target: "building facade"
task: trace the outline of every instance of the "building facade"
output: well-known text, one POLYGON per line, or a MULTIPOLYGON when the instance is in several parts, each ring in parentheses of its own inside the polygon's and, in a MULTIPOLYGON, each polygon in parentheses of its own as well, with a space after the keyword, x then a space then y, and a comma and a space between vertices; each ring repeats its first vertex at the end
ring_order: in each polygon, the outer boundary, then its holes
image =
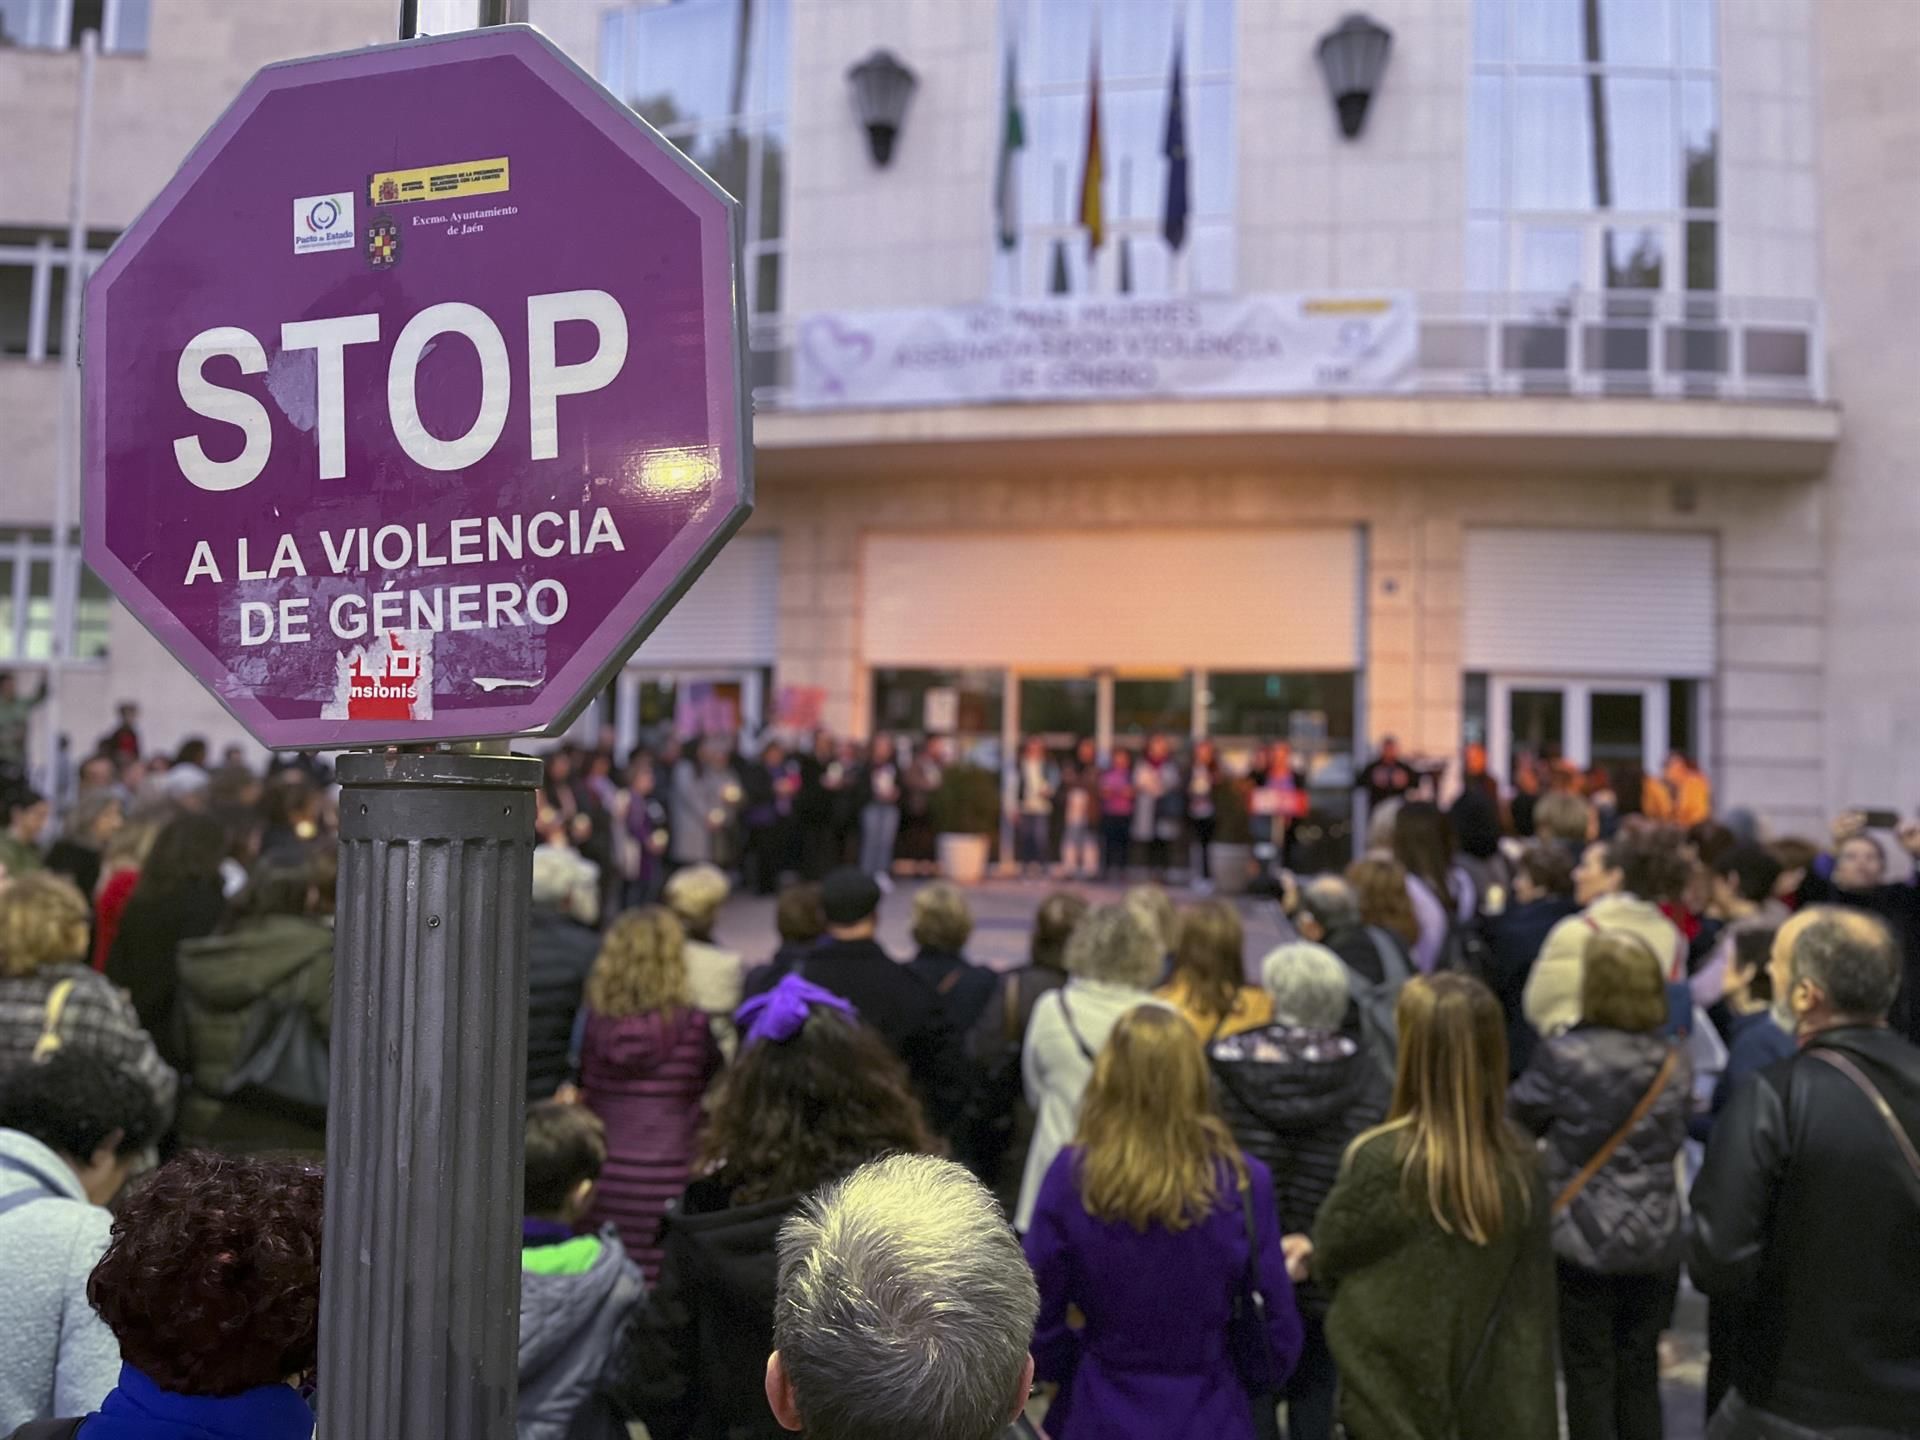
MULTIPOLYGON (((1920 275, 1899 217, 1920 214, 1920 108, 1905 97, 1920 11, 1902 0, 1368 0, 1367 15, 1392 38, 1357 136, 1344 135, 1318 56, 1348 0, 531 0, 531 19, 739 196, 745 209, 759 507, 748 527, 637 655, 597 716, 629 740, 677 715, 736 715, 747 728, 807 716, 841 731, 951 732, 986 757, 1020 734, 1291 739, 1330 789, 1381 734, 1437 759, 1484 739, 1499 770, 1525 751, 1655 764, 1671 745, 1703 758, 1723 799, 1812 835, 1840 805, 1899 805, 1920 788, 1908 730, 1920 664, 1901 636, 1920 506, 1905 486, 1920 275), (1063 338, 1018 374, 968 337, 1062 328, 1128 355, 1132 331, 1208 359, 1146 367, 1090 360, 1063 338), (916 78, 886 164, 877 163, 848 71, 882 48, 916 78), (930 358, 912 385, 888 388, 853 375, 878 349, 930 358), (1371 379, 1339 352, 1357 334, 1386 369, 1371 379)), ((60 323, 75 57, 60 46, 84 0, 0 0, 9 33, 34 39, 0 53, 0 117, 47 142, 0 155, 0 666, 49 660, 60 323)), ((247 73, 268 59, 386 39, 392 4, 110 0, 85 221, 97 248, 124 226, 247 73)), ((60 722, 84 746, 121 695, 143 699, 156 740, 237 729, 79 570, 60 722)))

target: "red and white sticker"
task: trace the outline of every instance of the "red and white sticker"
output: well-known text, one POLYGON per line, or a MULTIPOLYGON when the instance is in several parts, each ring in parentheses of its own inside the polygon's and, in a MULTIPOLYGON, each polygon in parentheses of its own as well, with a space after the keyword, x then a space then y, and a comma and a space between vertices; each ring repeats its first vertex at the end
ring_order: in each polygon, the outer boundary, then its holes
POLYGON ((337 656, 335 694, 323 710, 323 718, 341 720, 425 720, 433 716, 433 664, 431 631, 388 631, 366 646, 355 646, 337 656))

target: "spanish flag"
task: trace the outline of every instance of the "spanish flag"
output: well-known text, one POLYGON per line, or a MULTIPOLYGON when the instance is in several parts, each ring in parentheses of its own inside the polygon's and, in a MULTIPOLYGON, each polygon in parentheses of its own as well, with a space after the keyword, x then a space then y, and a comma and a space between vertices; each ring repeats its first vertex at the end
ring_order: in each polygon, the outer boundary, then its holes
POLYGON ((1089 258, 1099 250, 1105 239, 1104 211, 1102 195, 1103 161, 1099 100, 1099 58, 1097 34, 1093 46, 1089 93, 1088 129, 1081 181, 1080 222, 1088 231, 1089 258))

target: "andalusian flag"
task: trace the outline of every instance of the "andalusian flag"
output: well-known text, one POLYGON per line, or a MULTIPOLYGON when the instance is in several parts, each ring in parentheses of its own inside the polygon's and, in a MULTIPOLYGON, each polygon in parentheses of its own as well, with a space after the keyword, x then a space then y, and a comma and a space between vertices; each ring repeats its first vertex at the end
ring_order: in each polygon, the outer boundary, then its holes
POLYGON ((996 180, 995 203, 999 245, 1002 250, 1014 250, 1019 240, 1019 173, 1017 163, 1018 152, 1025 147, 1024 124, 1017 88, 1015 50, 1010 46, 1007 54, 1004 89, 1003 124, 996 180))
POLYGON ((1103 156, 1099 101, 1099 59, 1097 34, 1093 46, 1089 94, 1088 127, 1081 182, 1080 223, 1087 229, 1090 258, 1099 250, 1105 239, 1104 209, 1102 196, 1103 156))

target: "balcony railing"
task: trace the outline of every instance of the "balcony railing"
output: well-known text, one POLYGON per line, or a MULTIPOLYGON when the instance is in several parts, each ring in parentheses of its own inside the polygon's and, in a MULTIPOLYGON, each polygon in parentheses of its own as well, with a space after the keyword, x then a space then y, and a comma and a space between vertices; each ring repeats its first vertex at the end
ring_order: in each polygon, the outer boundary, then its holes
MULTIPOLYGON (((1498 293, 1425 295, 1415 302, 1420 332, 1413 389, 1425 395, 1646 397, 1688 400, 1815 402, 1826 400, 1824 340, 1818 302, 1702 294, 1577 293, 1557 295, 1498 293)), ((758 319, 750 327, 750 375, 757 410, 784 409, 791 375, 792 320, 758 319)))

